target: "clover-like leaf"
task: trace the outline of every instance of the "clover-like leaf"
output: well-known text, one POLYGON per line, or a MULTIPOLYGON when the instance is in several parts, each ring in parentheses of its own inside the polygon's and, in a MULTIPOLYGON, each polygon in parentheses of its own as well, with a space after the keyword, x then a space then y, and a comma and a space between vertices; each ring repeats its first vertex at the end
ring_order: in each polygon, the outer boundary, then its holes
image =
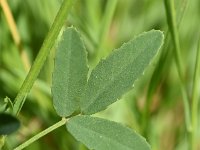
POLYGON ((58 46, 56 53, 55 62, 55 66, 53 74, 52 93, 54 106, 59 116, 65 117, 70 115, 76 111, 80 110, 79 109, 80 98, 87 82, 87 75, 88 71, 87 64, 86 51, 83 43, 78 32, 72 27, 71 27, 69 28, 68 28, 64 31, 58 46))
POLYGON ((140 35, 134 39, 123 45, 119 48, 115 50, 105 59, 101 60, 99 64, 92 71, 88 81, 85 94, 81 100, 81 107, 82 113, 87 114, 92 114, 100 111, 106 109, 107 106, 113 103, 118 99, 124 94, 132 88, 134 81, 142 75, 145 69, 149 64, 156 54, 162 45, 163 41, 163 33, 159 31, 154 30, 147 32, 140 35))
POLYGON ((99 118, 87 116, 76 116, 72 118, 71 118, 66 125, 69 132, 79 141, 86 145, 89 149, 96 150, 150 150, 150 146, 149 145, 144 138, 135 132, 131 129, 120 124, 115 122, 99 118))

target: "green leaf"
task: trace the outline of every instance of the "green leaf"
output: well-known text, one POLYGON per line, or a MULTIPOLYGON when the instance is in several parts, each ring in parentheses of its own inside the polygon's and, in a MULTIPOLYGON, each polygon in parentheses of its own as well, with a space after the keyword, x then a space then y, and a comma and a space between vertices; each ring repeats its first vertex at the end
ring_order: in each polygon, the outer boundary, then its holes
POLYGON ((13 116, 9 114, 4 113, 0 113, 0 135, 5 135, 10 134, 14 132, 20 127, 20 123, 17 118, 16 118, 13 116))
POLYGON ((87 66, 86 51, 83 43, 78 33, 75 29, 71 27, 72 28, 67 28, 63 33, 61 40, 59 43, 56 54, 55 62, 55 66, 53 74, 52 93, 54 106, 59 116, 65 117, 70 115, 76 111, 77 111, 81 108, 79 108, 80 98, 87 82, 87 76, 88 70, 87 66))
POLYGON ((106 59, 101 61, 91 73, 86 89, 86 93, 81 100, 81 109, 84 114, 92 114, 102 110, 106 109, 106 107, 114 102, 118 99, 125 93, 131 89, 135 80, 143 74, 144 70, 148 65, 154 56, 155 56, 162 45, 163 41, 163 33, 159 31, 153 30, 152 31, 146 32, 140 35, 134 39, 123 45, 118 49, 114 50, 106 59))
POLYGON ((66 126, 67 126, 68 131, 79 141, 86 145, 89 149, 102 150, 149 150, 150 148, 149 144, 147 143, 145 139, 135 132, 129 128, 126 127, 118 123, 107 120, 94 117, 86 116, 76 116, 69 120, 66 126))

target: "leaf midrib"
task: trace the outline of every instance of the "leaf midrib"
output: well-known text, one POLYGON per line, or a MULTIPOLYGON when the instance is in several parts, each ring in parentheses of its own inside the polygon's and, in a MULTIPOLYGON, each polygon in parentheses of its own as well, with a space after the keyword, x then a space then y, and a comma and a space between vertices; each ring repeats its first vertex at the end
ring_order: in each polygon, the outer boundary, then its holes
MULTIPOLYGON (((72 45, 70 44, 68 45, 70 46, 66 49, 68 49, 67 54, 67 56, 69 56, 67 60, 67 66, 68 70, 67 68, 68 73, 67 78, 67 83, 70 83, 70 79, 71 73, 70 75, 71 71, 71 62, 70 64, 71 60, 72 56, 71 58, 72 51, 71 53, 72 49, 72 45)), ((71 42, 72 38, 72 34, 70 31, 69 39, 69 43, 72 43, 71 42)), ((67 88, 67 94, 69 94, 69 84, 66 85, 68 85, 67 88)))

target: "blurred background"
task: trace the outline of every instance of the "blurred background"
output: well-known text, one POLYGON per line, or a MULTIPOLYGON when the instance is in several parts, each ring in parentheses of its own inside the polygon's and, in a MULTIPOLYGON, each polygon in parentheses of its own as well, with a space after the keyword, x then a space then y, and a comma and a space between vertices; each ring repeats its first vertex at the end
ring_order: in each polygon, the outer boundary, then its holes
MULTIPOLYGON (((185 125, 184 109, 180 86, 180 81, 174 59, 174 47, 168 29, 165 7, 164 6, 164 1, 152 0, 76 0, 66 22, 66 26, 74 26, 79 30, 88 52, 88 63, 91 69, 97 64, 100 59, 107 56, 113 50, 142 32, 157 28, 165 33, 165 43, 157 56, 146 70, 144 75, 135 82, 133 90, 124 95, 122 99, 108 107, 108 109, 95 115, 122 123, 132 128, 145 137, 152 147, 153 150, 183 150, 187 149, 188 140, 186 135, 187 133, 185 125)), ((44 39, 48 32, 59 8, 63 0, 2 0, 1 3, 6 2, 7 5, 0 4, 0 105, 3 104, 3 100, 6 96, 13 100, 17 94, 22 83, 42 44, 44 39), (16 30, 14 30, 13 24, 16 24, 16 30), (8 15, 10 9, 11 15, 8 15)), ((11 149, 61 119, 57 116, 52 104, 51 87, 51 80, 53 69, 55 49, 56 45, 52 50, 41 71, 39 76, 27 98, 26 102, 21 111, 19 117, 22 124, 20 130, 13 134, 8 136, 6 146, 11 149)), ((184 78, 185 86, 190 96, 192 91, 196 54, 200 32, 200 0, 176 0, 175 3, 177 24, 180 41, 181 53, 184 69, 184 78)), ((69 134, 64 126, 42 138, 25 149, 30 150, 40 150, 44 149, 53 150, 88 150, 85 146, 78 142, 69 134)), ((197 134, 197 141, 200 141, 200 125, 197 134)), ((200 149, 200 143, 197 148, 200 149)))

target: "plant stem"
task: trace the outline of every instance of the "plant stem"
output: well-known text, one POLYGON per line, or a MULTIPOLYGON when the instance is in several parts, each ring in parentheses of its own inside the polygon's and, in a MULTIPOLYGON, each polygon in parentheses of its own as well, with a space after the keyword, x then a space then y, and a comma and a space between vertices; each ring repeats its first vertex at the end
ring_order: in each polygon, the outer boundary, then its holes
POLYGON ((183 69, 183 65, 182 65, 180 49, 179 39, 177 26, 176 19, 176 14, 174 5, 174 1, 172 0, 164 0, 166 12, 169 29, 171 33, 171 35, 175 50, 175 59, 178 72, 179 77, 181 82, 181 90, 183 98, 184 108, 185 114, 185 118, 187 130, 188 131, 190 132, 191 130, 191 119, 190 112, 189 101, 188 97, 184 84, 183 69))
POLYGON ((34 136, 25 142, 20 145, 13 150, 21 150, 26 147, 28 146, 40 138, 44 136, 54 130, 64 125, 65 123, 66 125, 67 120, 66 118, 62 118, 62 120, 58 122, 46 129, 34 136))
POLYGON ((32 66, 18 93, 14 101, 14 110, 13 108, 14 114, 18 115, 26 99, 27 94, 28 94, 32 87, 47 57, 50 52, 51 49, 54 44, 57 37, 61 29, 64 24, 74 0, 64 0, 58 13, 48 34, 45 39, 41 48, 32 66))
POLYGON ((190 144, 191 148, 189 149, 194 150, 196 149, 196 142, 195 137, 197 132, 198 116, 198 108, 199 92, 199 83, 200 79, 199 81, 200 69, 200 39, 199 41, 197 51, 196 60, 194 76, 193 80, 193 84, 192 99, 192 130, 190 138, 190 142, 191 142, 190 144))

